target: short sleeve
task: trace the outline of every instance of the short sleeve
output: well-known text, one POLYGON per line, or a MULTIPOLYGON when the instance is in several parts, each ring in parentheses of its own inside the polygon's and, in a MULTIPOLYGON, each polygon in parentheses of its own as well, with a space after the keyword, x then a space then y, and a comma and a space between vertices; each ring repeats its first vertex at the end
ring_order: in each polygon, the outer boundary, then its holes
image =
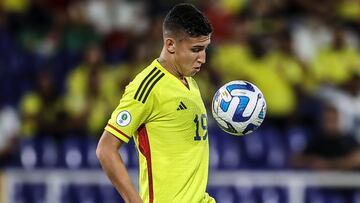
POLYGON ((131 82, 126 88, 124 94, 121 99, 119 104, 113 112, 105 128, 105 130, 109 132, 117 137, 123 141, 127 143, 141 125, 145 123, 148 119, 152 111, 153 107, 154 100, 152 94, 148 95, 142 94, 141 87, 135 82, 131 82), (147 99, 140 99, 140 95, 143 98, 147 99))

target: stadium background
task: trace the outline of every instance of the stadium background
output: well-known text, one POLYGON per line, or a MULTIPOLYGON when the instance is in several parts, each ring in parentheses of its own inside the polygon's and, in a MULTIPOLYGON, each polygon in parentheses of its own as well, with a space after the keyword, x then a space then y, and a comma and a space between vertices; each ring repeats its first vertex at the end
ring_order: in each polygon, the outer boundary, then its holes
MULTIPOLYGON (((340 136, 354 136, 355 140, 360 140, 360 54, 359 50, 360 4, 359 0, 319 0, 194 0, 190 2, 198 6, 210 19, 214 28, 212 44, 208 51, 207 63, 196 77, 209 113, 211 100, 216 89, 228 81, 239 79, 251 81, 263 91, 268 105, 267 117, 261 128, 251 135, 244 137, 233 137, 222 132, 213 121, 209 120, 209 130, 211 153, 209 191, 220 203, 243 202, 275 203, 328 202, 344 203, 360 202, 360 177, 355 170, 305 166, 295 167, 294 158, 306 147, 308 140, 320 135, 326 126, 335 131, 338 123, 340 136), (334 109, 339 118, 337 124, 323 118, 323 109, 334 109)), ((178 1, 152 0, 148 1, 134 0, 84 1, 72 0, 3 0, 0 4, 0 160, 1 172, 0 203, 76 202, 80 203, 122 202, 100 169, 95 156, 96 143, 110 114, 118 102, 124 87, 139 70, 158 56, 162 45, 161 26, 163 15, 178 1)), ((132 174, 136 179, 137 156, 131 143, 121 151, 132 174)))

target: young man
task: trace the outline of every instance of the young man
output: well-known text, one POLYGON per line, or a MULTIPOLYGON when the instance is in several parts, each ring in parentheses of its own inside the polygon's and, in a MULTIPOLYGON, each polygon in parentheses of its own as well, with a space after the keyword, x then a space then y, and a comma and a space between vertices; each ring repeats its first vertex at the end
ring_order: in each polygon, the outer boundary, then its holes
POLYGON ((98 144, 97 155, 104 170, 115 187, 126 202, 171 203, 169 202, 204 203, 216 202, 205 192, 208 176, 208 169, 209 151, 207 131, 207 114, 197 84, 191 77, 200 71, 200 66, 206 62, 206 49, 210 43, 212 28, 207 18, 191 4, 179 4, 169 11, 163 23, 163 35, 164 45, 159 58, 154 60, 151 64, 140 73, 134 79, 126 88, 120 103, 113 113, 98 144), (139 170, 140 196, 137 192, 129 176, 125 166, 118 152, 123 143, 127 143, 132 136, 136 144, 139 154, 140 165, 139 170))

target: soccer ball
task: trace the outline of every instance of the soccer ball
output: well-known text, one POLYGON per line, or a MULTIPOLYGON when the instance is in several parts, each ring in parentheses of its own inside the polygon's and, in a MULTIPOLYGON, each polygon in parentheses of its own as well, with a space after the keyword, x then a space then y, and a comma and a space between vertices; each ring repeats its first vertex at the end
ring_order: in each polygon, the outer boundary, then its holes
POLYGON ((224 131, 233 135, 240 136, 248 134, 252 132, 260 126, 263 121, 265 117, 266 111, 266 102, 264 97, 262 93, 256 86, 249 82, 245 81, 237 80, 228 83, 222 86, 216 93, 213 98, 212 105, 212 112, 213 116, 219 125, 224 131))

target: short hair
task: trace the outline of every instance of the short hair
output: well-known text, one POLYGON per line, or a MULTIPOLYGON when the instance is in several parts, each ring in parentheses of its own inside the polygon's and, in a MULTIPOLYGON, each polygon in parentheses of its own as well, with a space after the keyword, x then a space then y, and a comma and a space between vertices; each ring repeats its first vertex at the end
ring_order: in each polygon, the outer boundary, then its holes
POLYGON ((184 34, 184 33, 191 37, 208 36, 212 31, 212 27, 208 19, 195 7, 191 4, 186 3, 178 4, 171 9, 166 16, 163 23, 163 35, 168 34, 177 37, 184 34))

